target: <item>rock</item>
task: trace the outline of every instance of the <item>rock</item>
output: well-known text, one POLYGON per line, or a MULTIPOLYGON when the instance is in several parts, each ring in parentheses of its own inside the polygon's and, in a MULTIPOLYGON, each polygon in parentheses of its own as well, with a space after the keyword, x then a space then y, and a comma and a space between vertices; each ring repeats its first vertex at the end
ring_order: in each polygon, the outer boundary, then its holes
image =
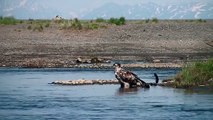
POLYGON ((156 63, 160 63, 162 61, 158 59, 154 59, 153 62, 156 63))
POLYGON ((104 61, 96 57, 93 58, 91 58, 91 63, 102 63, 104 61))
POLYGON ((164 84, 169 83, 173 83, 175 81, 171 79, 165 79, 167 80, 162 80, 162 83, 166 83, 164 84))
POLYGON ((77 58, 76 63, 83 63, 82 59, 81 58, 77 58))
POLYGON ((209 82, 213 82, 213 78, 212 78, 207 81, 209 82))

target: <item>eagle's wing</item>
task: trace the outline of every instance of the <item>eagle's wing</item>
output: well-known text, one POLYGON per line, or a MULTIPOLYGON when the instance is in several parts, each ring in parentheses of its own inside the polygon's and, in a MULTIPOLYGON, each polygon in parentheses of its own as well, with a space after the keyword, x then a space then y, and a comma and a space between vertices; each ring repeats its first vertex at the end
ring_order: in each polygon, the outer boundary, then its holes
POLYGON ((123 70, 121 70, 118 74, 121 79, 125 82, 132 84, 136 84, 137 80, 136 82, 136 76, 138 76, 133 73, 129 71, 123 70))
POLYGON ((117 72, 115 77, 118 79, 121 84, 123 84, 127 83, 131 86, 139 86, 137 85, 144 87, 149 88, 149 84, 148 84, 142 80, 135 74, 133 72, 122 69, 123 70, 121 70, 118 72, 117 72))
POLYGON ((121 75, 120 78, 124 81, 130 83, 128 84, 135 86, 133 85, 138 85, 138 84, 143 87, 148 88, 150 87, 149 84, 148 84, 142 80, 134 73, 130 71, 126 71, 124 70, 121 75))
POLYGON ((134 78, 138 80, 136 81, 140 83, 142 87, 149 88, 150 88, 149 84, 148 84, 144 81, 139 78, 136 74, 132 73, 132 74, 136 77, 134 78))

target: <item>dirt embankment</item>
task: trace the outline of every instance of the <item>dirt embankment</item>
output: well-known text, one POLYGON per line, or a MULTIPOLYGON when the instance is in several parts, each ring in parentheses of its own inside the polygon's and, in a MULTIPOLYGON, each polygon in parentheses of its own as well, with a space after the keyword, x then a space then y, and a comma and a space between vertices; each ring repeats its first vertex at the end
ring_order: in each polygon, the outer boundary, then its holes
POLYGON ((114 61, 121 60, 152 62, 174 63, 199 59, 207 59, 213 57, 213 20, 210 20, 205 23, 200 23, 180 21, 160 21, 157 23, 144 23, 142 24, 136 21, 134 22, 127 22, 126 25, 120 26, 116 26, 110 25, 106 28, 102 28, 94 30, 60 30, 58 26, 53 23, 51 23, 49 27, 45 28, 42 32, 29 30, 27 24, 9 25, 0 25, 0 66, 11 66, 26 67, 32 65, 43 67, 70 67, 75 64, 76 60, 80 57, 83 59, 99 58, 101 59, 114 61))

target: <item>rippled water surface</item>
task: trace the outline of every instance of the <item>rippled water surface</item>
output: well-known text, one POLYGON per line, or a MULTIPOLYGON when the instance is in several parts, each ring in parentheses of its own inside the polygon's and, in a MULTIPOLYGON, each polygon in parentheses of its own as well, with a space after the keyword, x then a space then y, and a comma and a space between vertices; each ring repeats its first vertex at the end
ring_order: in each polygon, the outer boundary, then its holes
MULTIPOLYGON (((139 89, 125 90, 119 89, 119 85, 100 85, 78 86, 64 86, 47 84, 56 80, 72 80, 84 78, 85 79, 114 79, 113 70, 91 70, 69 69, 29 69, 7 68, 2 68, 0 71, 0 120, 13 120, 17 119, 24 120, 38 120, 55 119, 62 120, 73 119, 75 120, 98 119, 102 120, 107 119, 128 119, 126 120, 135 119, 151 120, 160 119, 164 120, 175 119, 198 119, 196 120, 205 119, 213 119, 213 96, 212 92, 204 92, 200 93, 188 91, 180 89, 166 88, 157 86, 149 89, 139 89)), ((153 73, 157 72, 161 80, 174 75, 179 71, 176 69, 135 69, 134 71, 139 77, 148 82, 154 82, 154 78, 153 73)))

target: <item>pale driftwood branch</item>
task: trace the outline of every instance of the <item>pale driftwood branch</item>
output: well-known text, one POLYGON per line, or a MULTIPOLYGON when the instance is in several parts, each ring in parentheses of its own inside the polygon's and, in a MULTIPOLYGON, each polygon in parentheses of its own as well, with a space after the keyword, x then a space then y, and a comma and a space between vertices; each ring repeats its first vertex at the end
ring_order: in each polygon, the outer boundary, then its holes
POLYGON ((73 80, 65 81, 63 80, 59 81, 55 81, 50 84, 68 85, 92 85, 97 84, 101 85, 106 84, 119 84, 118 80, 85 80, 81 79, 83 80, 73 80))
MULTIPOLYGON (((119 84, 119 81, 117 80, 86 80, 83 79, 79 80, 63 80, 55 81, 49 84, 65 85, 77 86, 78 85, 98 85, 113 84, 119 84)), ((158 83, 146 83, 152 86, 156 86, 158 85, 162 86, 164 84, 158 83)))

